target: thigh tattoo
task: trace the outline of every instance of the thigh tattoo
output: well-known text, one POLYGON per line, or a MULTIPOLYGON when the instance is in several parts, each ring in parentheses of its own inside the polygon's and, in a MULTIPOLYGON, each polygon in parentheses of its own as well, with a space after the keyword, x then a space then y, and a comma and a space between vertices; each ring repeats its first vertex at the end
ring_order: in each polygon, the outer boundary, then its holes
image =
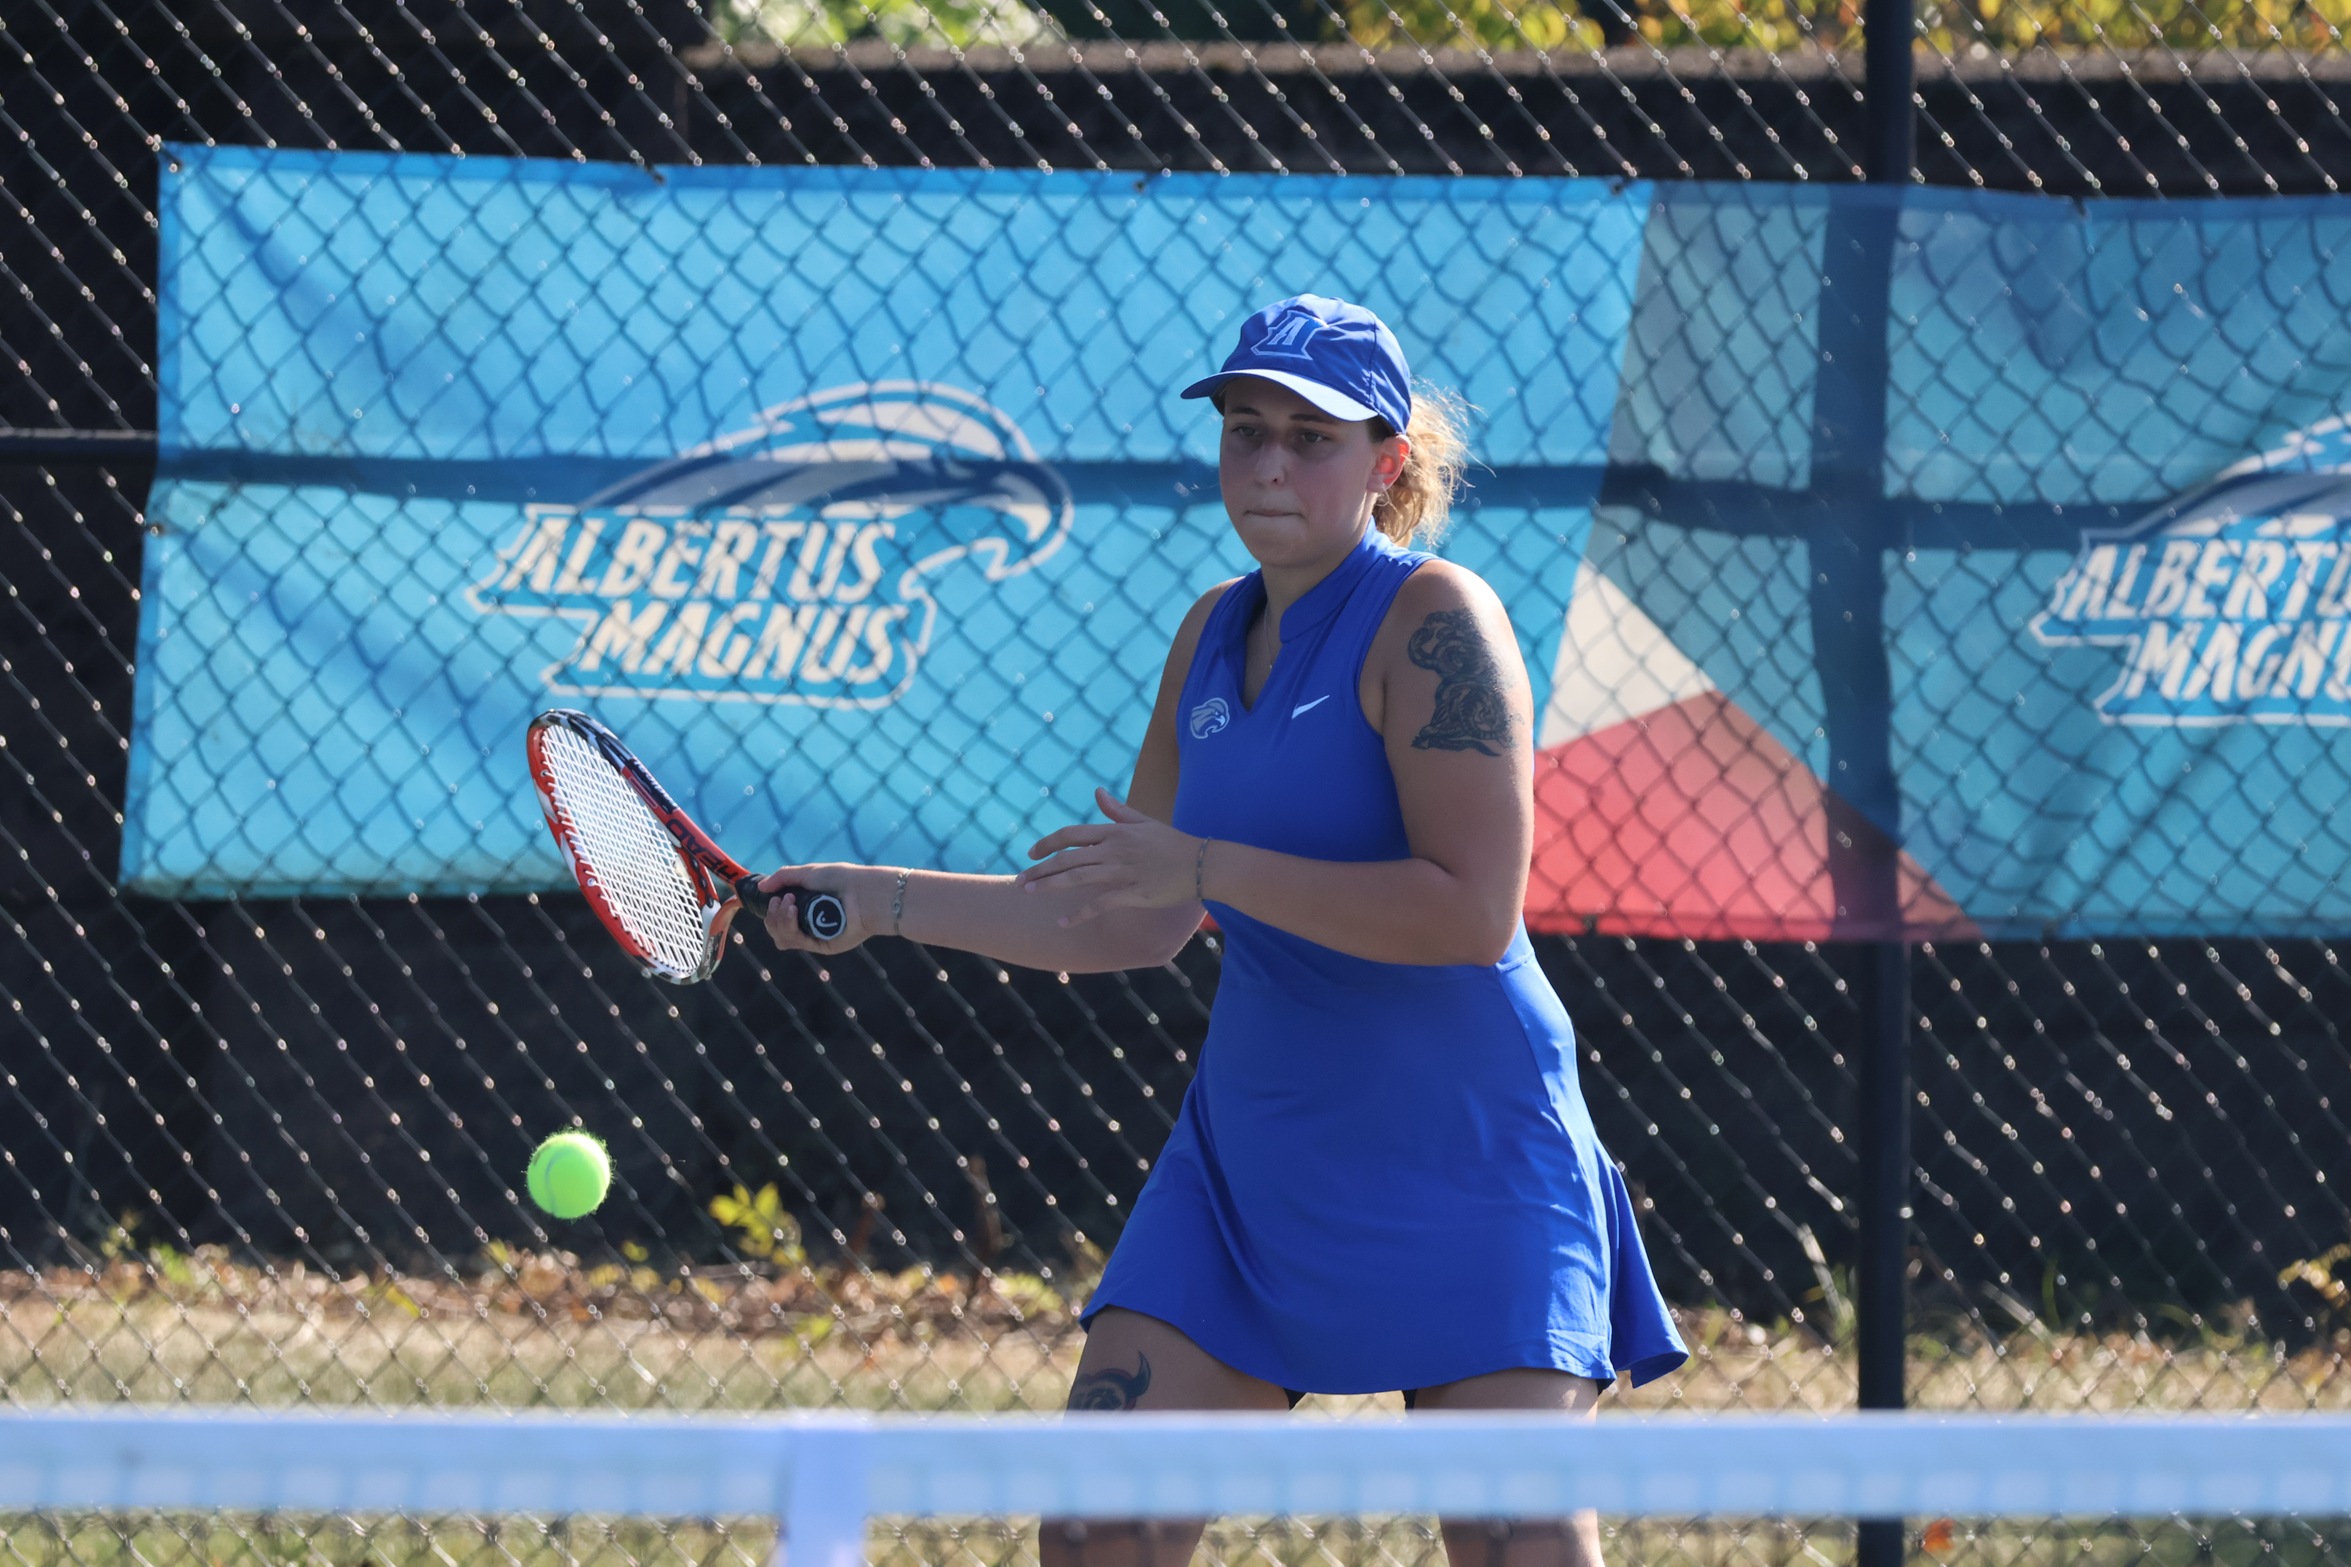
POLYGON ((1131 1373, 1108 1368, 1079 1375, 1073 1384, 1067 1407, 1076 1411, 1109 1411, 1134 1409, 1151 1384, 1151 1370, 1146 1356, 1139 1353, 1137 1369, 1131 1373))

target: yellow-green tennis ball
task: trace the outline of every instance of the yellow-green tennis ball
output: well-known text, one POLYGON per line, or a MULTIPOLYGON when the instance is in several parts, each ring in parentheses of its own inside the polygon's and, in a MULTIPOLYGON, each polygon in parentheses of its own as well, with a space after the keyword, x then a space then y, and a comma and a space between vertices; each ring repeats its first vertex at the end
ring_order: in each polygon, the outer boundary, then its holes
POLYGON ((609 1154, 601 1141, 585 1131, 569 1130, 547 1137, 534 1152, 527 1171, 527 1190, 534 1203, 554 1218, 578 1219, 596 1210, 608 1193, 612 1175, 609 1154))

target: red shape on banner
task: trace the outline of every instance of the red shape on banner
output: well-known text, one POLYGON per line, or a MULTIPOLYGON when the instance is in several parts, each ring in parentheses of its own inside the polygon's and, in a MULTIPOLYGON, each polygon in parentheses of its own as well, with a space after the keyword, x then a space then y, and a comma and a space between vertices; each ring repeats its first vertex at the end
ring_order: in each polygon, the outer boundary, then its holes
POLYGON ((1837 929, 1828 861, 1828 792, 1808 766, 1726 696, 1708 692, 1674 701, 1539 752, 1535 760, 1536 838, 1527 903, 1528 926, 1548 932, 1752 940, 1931 939, 1973 935, 1975 929, 1948 894, 1906 853, 1900 857, 1901 931, 1837 929))

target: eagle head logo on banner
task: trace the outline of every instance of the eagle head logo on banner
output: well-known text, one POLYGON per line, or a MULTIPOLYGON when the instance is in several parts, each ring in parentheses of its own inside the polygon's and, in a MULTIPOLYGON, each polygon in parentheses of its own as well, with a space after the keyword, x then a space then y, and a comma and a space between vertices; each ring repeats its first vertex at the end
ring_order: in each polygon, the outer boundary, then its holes
POLYGON ((577 641, 543 676, 549 694, 755 701, 843 708, 885 707, 906 693, 930 644, 938 610, 931 585, 940 572, 968 559, 992 582, 1030 570, 1058 550, 1071 528, 1072 494, 1007 415, 962 389, 912 381, 842 385, 765 411, 755 425, 657 463, 574 506, 533 505, 520 532, 466 596, 478 612, 563 617, 579 625, 577 641))

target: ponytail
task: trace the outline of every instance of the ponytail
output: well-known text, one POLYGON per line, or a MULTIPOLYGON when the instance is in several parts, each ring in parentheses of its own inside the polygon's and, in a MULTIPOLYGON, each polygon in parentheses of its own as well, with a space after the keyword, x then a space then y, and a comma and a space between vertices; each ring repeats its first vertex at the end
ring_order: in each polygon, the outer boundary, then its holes
MULTIPOLYGON (((1403 546, 1434 545, 1444 532, 1468 457, 1466 429, 1469 406, 1457 394, 1424 384, 1415 389, 1409 429, 1404 432, 1411 448, 1400 478, 1374 502, 1373 523, 1390 541, 1403 546)), ((1374 420, 1374 436, 1382 441, 1397 433, 1384 420, 1374 420)))

